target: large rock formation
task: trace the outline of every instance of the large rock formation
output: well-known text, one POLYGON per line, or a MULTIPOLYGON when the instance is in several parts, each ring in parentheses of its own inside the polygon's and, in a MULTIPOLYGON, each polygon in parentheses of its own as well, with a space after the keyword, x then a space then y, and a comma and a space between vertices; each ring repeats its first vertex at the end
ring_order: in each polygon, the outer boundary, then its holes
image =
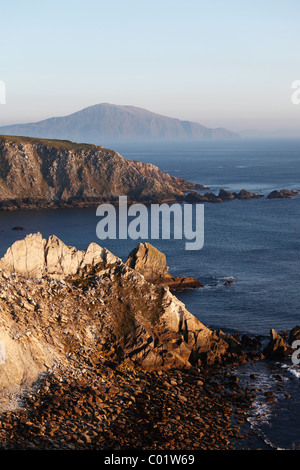
POLYGON ((270 193, 269 194, 267 197, 268 199, 285 198, 291 198, 295 196, 299 195, 300 191, 298 190, 291 190, 283 189, 281 190, 275 190, 270 193))
POLYGON ((289 343, 285 341, 284 337, 273 329, 270 329, 270 336, 269 341, 266 347, 264 348, 263 352, 265 356, 271 359, 283 359, 291 355, 293 351, 294 351, 289 343))
POLYGON ((118 203, 120 195, 127 195, 129 202, 137 201, 146 203, 157 202, 155 203, 183 200, 185 196, 185 191, 203 186, 187 182, 183 179, 173 177, 151 164, 127 160, 115 151, 94 145, 80 144, 67 141, 46 140, 22 137, 10 137, 0 136, 0 209, 12 210, 19 208, 25 208, 67 206, 81 206, 105 202, 118 203))
POLYGON ((57 364, 64 367, 74 367, 74 362, 80 364, 81 357, 107 357, 149 370, 160 369, 200 367, 204 364, 210 365, 228 360, 245 360, 240 344, 229 335, 209 329, 187 311, 183 303, 170 293, 169 288, 147 282, 143 275, 123 263, 116 257, 101 247, 93 245, 85 251, 78 251, 74 248, 68 247, 54 236, 44 240, 39 233, 13 245, 0 261, 0 340, 6 344, 6 363, 0 367, 0 385, 3 394, 10 395, 19 388, 29 386, 40 374, 57 364))
POLYGON ((125 264, 143 275, 147 281, 155 284, 166 285, 172 290, 176 290, 186 288, 198 288, 204 286, 199 281, 191 277, 173 277, 168 271, 169 269, 166 262, 166 256, 149 243, 140 243, 129 255, 125 264))
POLYGON ((8 249, 4 256, 0 261, 0 269, 6 270, 12 272, 28 277, 39 278, 47 276, 56 279, 60 279, 77 274, 80 270, 84 270, 87 266, 92 267, 102 262, 109 263, 114 263, 122 261, 104 248, 95 243, 91 243, 87 249, 81 251, 66 245, 54 235, 50 236, 47 240, 43 238, 40 232, 35 234, 29 234, 25 239, 17 241, 8 249))

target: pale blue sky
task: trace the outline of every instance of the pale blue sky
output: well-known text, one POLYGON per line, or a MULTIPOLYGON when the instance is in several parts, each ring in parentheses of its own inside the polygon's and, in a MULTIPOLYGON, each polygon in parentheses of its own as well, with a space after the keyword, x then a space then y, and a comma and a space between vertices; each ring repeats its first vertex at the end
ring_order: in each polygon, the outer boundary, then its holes
POLYGON ((223 126, 237 131, 249 128, 300 128, 300 107, 291 103, 291 83, 300 78, 299 55, 300 33, 300 0, 171 0, 87 0, 83 1, 73 0, 11 0, 1 5, 0 56, 0 80, 5 81, 7 90, 7 105, 0 105, 0 124, 35 121, 44 118, 69 114, 87 106, 103 102, 139 106, 169 116, 196 121, 211 127, 223 126))

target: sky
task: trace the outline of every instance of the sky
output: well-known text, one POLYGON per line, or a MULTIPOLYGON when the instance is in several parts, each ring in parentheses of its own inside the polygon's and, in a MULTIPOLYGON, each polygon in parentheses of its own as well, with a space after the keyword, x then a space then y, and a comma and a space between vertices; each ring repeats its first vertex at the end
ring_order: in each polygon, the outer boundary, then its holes
POLYGON ((1 4, 0 57, 0 81, 5 84, 6 96, 5 104, 0 104, 0 125, 36 121, 55 116, 64 116, 98 103, 138 106, 168 116, 197 122, 209 127, 225 127, 237 132, 248 130, 270 131, 274 129, 300 129, 300 105, 293 104, 291 100, 293 82, 300 79, 299 55, 300 31, 300 4, 299 0, 121 0, 43 0, 11 0, 1 4))

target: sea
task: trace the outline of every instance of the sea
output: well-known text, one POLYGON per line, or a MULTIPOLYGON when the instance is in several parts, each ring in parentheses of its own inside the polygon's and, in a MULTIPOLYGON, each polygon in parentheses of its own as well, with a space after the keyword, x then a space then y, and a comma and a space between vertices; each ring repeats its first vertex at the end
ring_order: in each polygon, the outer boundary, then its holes
MULTIPOLYGON (((175 293, 190 312, 208 327, 230 333, 238 333, 261 337, 262 345, 267 345, 271 328, 278 332, 287 331, 300 324, 300 195, 290 199, 266 199, 267 195, 274 190, 287 189, 300 189, 300 140, 248 140, 240 139, 223 141, 144 143, 103 143, 117 151, 126 158, 151 163, 173 176, 182 177, 189 181, 207 186, 211 192, 218 193, 220 188, 237 192, 242 189, 261 194, 263 198, 248 200, 234 200, 221 203, 204 203, 204 246, 199 250, 186 250, 184 239, 99 240, 96 233, 98 219, 95 207, 7 212, 0 213, 0 257, 12 243, 30 233, 41 232, 44 237, 54 234, 67 244, 85 250, 90 242, 95 242, 106 247, 125 261, 131 250, 141 242, 148 241, 165 254, 170 274, 191 276, 198 279, 205 287, 175 293), (234 282, 229 285, 224 285, 228 280, 234 282), (12 230, 18 226, 24 230, 12 230)), ((252 434, 250 441, 237 443, 237 448, 300 450, 300 367, 289 359, 285 361, 261 361, 236 368, 233 373, 238 374, 240 385, 257 391, 255 400, 246 422, 252 434), (275 402, 267 402, 265 392, 274 392, 275 402)))

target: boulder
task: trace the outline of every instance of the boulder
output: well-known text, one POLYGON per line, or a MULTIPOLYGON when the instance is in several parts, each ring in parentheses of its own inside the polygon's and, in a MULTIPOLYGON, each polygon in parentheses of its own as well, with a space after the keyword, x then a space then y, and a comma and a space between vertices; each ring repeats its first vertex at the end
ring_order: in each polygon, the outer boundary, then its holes
POLYGON ((289 345, 292 345, 294 341, 300 340, 300 326, 298 325, 291 330, 289 334, 288 341, 289 345))
POLYGON ((191 191, 186 195, 185 200, 187 203, 191 203, 191 204, 200 202, 198 203, 206 202, 206 200, 205 196, 195 191, 191 191))
POLYGON ((252 193, 245 189, 243 189, 238 193, 233 193, 233 194, 237 199, 244 200, 248 200, 252 199, 264 197, 262 196, 264 195, 252 193))
POLYGON ((235 198, 235 197, 231 192, 226 190, 222 188, 219 191, 218 198, 219 198, 224 201, 231 200, 235 198))
POLYGON ((289 344, 285 341, 281 335, 277 333, 274 329, 270 329, 270 336, 268 345, 264 348, 263 353, 265 356, 271 359, 283 359, 292 354, 293 350, 289 344))
POLYGON ((299 194, 299 191, 297 190, 291 190, 283 189, 281 190, 275 190, 270 193, 267 197, 267 199, 282 198, 291 198, 299 194))

